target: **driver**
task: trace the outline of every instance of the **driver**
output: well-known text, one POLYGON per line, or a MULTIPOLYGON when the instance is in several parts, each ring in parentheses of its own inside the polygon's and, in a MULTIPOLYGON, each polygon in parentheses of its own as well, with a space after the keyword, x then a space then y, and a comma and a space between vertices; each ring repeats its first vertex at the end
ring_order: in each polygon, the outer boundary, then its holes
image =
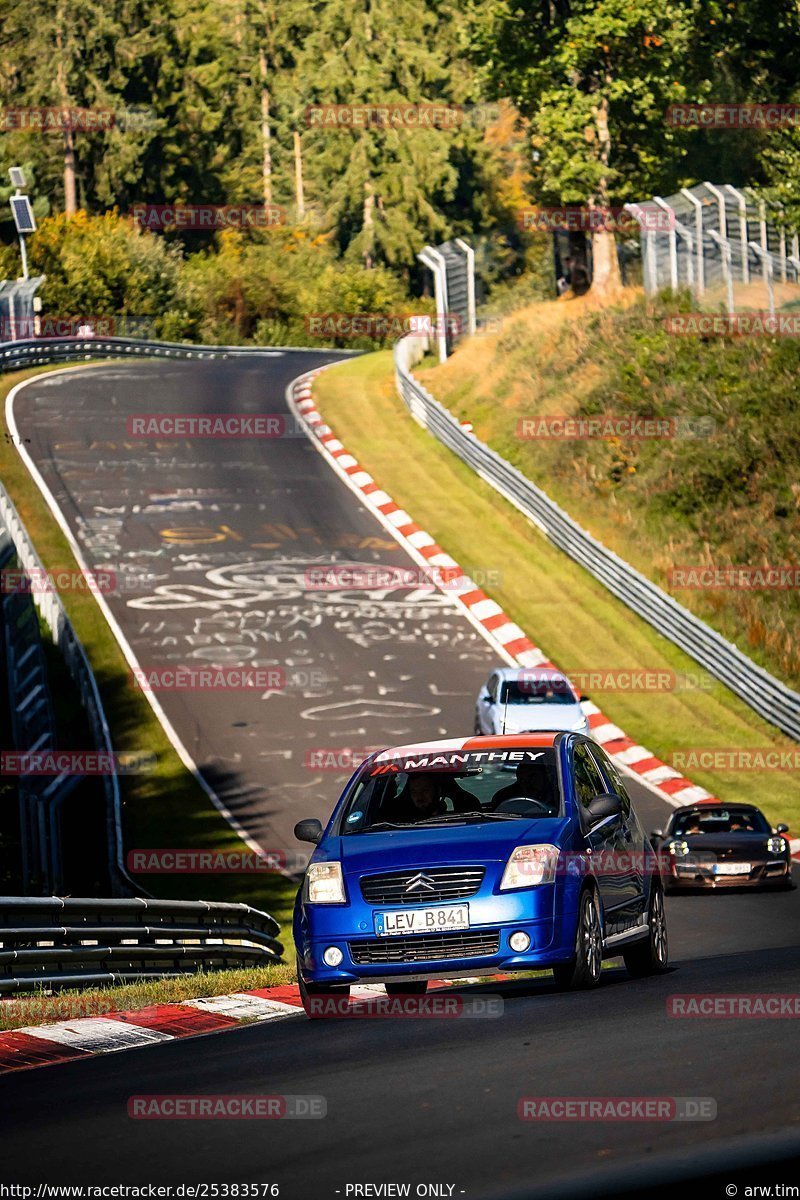
POLYGON ((404 823, 412 823, 446 813, 447 807, 439 792, 438 781, 435 776, 429 773, 416 772, 409 775, 406 783, 396 798, 391 820, 404 823))
POLYGON ((411 823, 446 814, 449 810, 445 799, 451 799, 454 812, 463 812, 475 807, 474 801, 470 804, 470 798, 459 786, 454 779, 444 773, 422 772, 409 773, 407 781, 397 797, 393 806, 394 814, 390 819, 397 822, 411 823))
POLYGON ((528 762, 518 764, 516 771, 516 781, 499 790, 494 796, 492 807, 495 809, 506 800, 523 797, 535 800, 549 807, 553 807, 553 791, 550 773, 545 763, 528 762))

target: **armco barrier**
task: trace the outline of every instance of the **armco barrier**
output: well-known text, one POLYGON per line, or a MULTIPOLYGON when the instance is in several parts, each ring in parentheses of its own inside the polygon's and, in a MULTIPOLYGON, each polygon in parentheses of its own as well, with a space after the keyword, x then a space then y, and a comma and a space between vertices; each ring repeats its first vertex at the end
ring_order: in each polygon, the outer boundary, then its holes
MULTIPOLYGON (((317 347, 208 346, 125 338, 75 338, 35 339, 0 343, 0 372, 18 371, 45 364, 66 363, 113 357, 173 358, 203 361, 234 356, 256 356, 261 354, 294 353, 330 354, 332 350, 317 347)), ((346 350, 335 350, 337 356, 360 355, 364 351, 346 350)))
MULTIPOLYGON (((109 728, 96 680, 82 645, 76 635, 56 589, 40 589, 33 592, 36 606, 63 658, 80 695, 90 726, 94 749, 112 754, 113 747, 109 728)), ((102 775, 106 802, 109 867, 115 892, 131 894, 143 891, 129 876, 125 867, 121 822, 121 805, 118 780, 115 774, 102 775)), ((21 569, 38 578, 44 578, 45 570, 29 536, 5 488, 0 483, 0 533, 8 536, 13 544, 21 569)))
POLYGON ((281 927, 270 915, 243 904, 147 899, 98 899, 43 897, 1 897, 0 902, 0 994, 44 986, 57 988, 90 986, 192 973, 198 970, 267 965, 279 961, 284 946, 276 939, 281 927))
POLYGON ((592 574, 608 590, 733 691, 758 714, 795 739, 800 741, 800 695, 748 658, 740 650, 584 530, 544 492, 470 432, 412 376, 411 367, 422 358, 428 342, 417 334, 400 339, 394 349, 396 387, 414 419, 461 459, 537 526, 551 542, 592 574))

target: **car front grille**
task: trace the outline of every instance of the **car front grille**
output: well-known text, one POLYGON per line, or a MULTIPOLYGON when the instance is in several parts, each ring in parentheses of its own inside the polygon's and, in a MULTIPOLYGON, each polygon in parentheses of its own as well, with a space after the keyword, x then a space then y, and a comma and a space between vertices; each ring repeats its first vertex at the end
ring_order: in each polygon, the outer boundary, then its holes
POLYGON ((350 942, 349 947, 353 962, 357 964, 412 963, 439 960, 469 958, 496 954, 499 950, 500 930, 480 930, 459 933, 368 939, 350 942))
POLYGON ((484 878, 485 867, 440 867, 419 871, 403 871, 365 876, 361 880, 361 894, 367 903, 385 905, 438 902, 464 899, 477 893, 484 878), (425 877, 421 885, 409 887, 420 876, 425 877))

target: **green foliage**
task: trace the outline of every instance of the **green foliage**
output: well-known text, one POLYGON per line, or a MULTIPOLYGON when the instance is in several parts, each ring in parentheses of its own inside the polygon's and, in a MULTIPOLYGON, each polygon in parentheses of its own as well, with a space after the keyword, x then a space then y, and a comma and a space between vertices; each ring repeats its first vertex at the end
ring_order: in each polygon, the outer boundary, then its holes
POLYGON ((44 220, 29 242, 30 273, 48 276, 41 292, 45 311, 60 317, 131 314, 156 319, 176 301, 181 260, 180 250, 112 212, 97 217, 81 212, 71 218, 61 215, 44 220))

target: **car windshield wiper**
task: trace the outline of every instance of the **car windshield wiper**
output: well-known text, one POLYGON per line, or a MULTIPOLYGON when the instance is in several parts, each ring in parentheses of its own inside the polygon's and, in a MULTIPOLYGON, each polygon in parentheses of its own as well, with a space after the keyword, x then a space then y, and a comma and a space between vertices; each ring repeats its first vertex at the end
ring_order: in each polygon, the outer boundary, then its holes
POLYGON ((405 829, 410 827, 409 825, 387 821, 380 821, 359 830, 350 831, 357 833, 363 833, 372 832, 377 830, 390 829, 405 829))
POLYGON ((440 823, 449 823, 467 820, 489 820, 493 819, 506 820, 520 820, 519 815, 476 811, 472 810, 464 813, 449 813, 416 822, 417 825, 428 825, 440 823))

